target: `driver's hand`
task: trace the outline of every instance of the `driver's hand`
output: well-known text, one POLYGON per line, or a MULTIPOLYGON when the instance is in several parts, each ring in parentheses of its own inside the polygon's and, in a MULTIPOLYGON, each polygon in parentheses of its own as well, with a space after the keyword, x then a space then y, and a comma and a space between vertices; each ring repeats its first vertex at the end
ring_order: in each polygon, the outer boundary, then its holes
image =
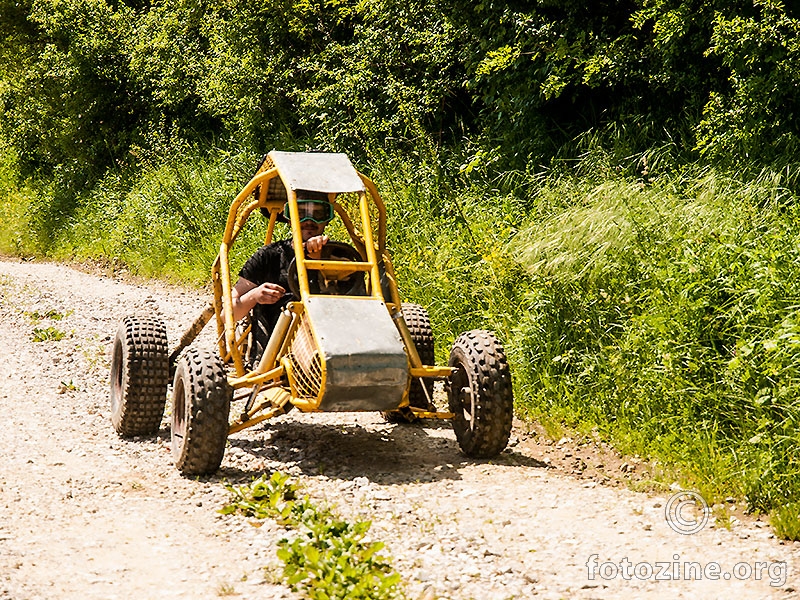
POLYGON ((326 235, 320 235, 309 238, 304 244, 306 251, 308 254, 309 258, 316 259, 321 258, 321 251, 325 244, 329 241, 329 237, 326 235))
POLYGON ((250 297, 254 298, 258 304, 274 304, 282 298, 286 292, 285 288, 277 284, 267 282, 258 286, 249 292, 250 297))

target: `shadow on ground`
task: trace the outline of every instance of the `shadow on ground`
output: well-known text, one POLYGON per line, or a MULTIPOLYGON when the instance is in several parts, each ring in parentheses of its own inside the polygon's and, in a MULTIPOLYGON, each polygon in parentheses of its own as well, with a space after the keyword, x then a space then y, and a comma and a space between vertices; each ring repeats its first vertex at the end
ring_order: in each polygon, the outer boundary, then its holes
POLYGON ((491 460, 471 459, 462 454, 454 437, 449 423, 433 422, 393 425, 385 424, 342 422, 336 424, 275 419, 266 427, 246 437, 231 436, 223 465, 217 476, 232 482, 245 482, 267 471, 295 469, 308 476, 324 475, 331 478, 351 480, 357 477, 365 477, 378 484, 389 485, 461 478, 457 467, 472 464, 490 463, 533 468, 547 468, 545 463, 509 449, 491 460))

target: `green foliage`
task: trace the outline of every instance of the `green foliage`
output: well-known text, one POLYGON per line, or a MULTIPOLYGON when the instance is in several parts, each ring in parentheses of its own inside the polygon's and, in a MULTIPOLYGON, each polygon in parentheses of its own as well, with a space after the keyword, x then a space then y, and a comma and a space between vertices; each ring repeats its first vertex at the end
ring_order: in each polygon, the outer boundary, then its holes
POLYGON ((770 523, 774 529, 777 536, 781 538, 796 541, 800 540, 800 503, 793 502, 788 504, 778 507, 771 512, 770 517, 770 523))
POLYGON ((588 192, 583 202, 525 228, 512 243, 523 247, 517 258, 533 278, 512 345, 532 367, 522 370, 528 405, 534 415, 557 414, 572 424, 593 423, 634 450, 684 464, 688 477, 745 495, 753 508, 765 510, 784 497, 796 497, 800 492, 792 476, 798 445, 796 407, 798 372, 797 305, 800 283, 793 266, 800 258, 794 238, 800 218, 789 194, 772 178, 746 183, 709 173, 685 181, 663 180, 648 186, 626 181, 609 182, 588 192))
POLYGON ((33 329, 31 337, 33 342, 59 341, 65 338, 67 334, 63 331, 51 326, 45 327, 37 327, 33 329))
POLYGON ((717 83, 716 62, 705 55, 715 3, 699 2, 649 2, 645 0, 631 3, 540 2, 535 6, 483 2, 454 14, 470 32, 475 50, 467 60, 467 89, 481 101, 480 123, 493 144, 499 142, 511 165, 521 166, 530 156, 553 155, 567 141, 596 127, 635 125, 648 144, 634 149, 640 151, 677 135, 687 121, 691 124, 717 83))
POLYGON ((301 122, 310 135, 322 139, 326 147, 355 149, 387 146, 413 148, 425 133, 449 136, 452 129, 463 127, 463 118, 459 113, 464 107, 458 93, 464 74, 461 65, 465 57, 465 46, 460 34, 448 18, 444 2, 397 2, 380 0, 357 3, 350 14, 353 30, 352 35, 328 43, 320 53, 301 62, 299 68, 309 83, 297 99, 297 106, 303 116, 301 122))
MULTIPOLYGON (((103 0, 60 1, 41 0, 31 3, 28 21, 11 34, 22 50, 10 68, 19 78, 9 82, 2 95, 5 108, 3 120, 4 138, 13 140, 24 162, 57 173, 60 181, 74 191, 99 174, 99 169, 109 164, 124 150, 139 108, 136 94, 128 87, 127 62, 124 46, 132 11, 123 4, 114 9, 103 0)), ((6 61, 14 60, 5 54, 6 61)))
POLYGON ((59 321, 72 312, 71 310, 66 314, 51 309, 43 313, 37 310, 24 313, 32 322, 37 323, 42 320, 47 319, 59 321))
POLYGON ((36 193, 34 186, 20 179, 16 152, 6 147, 0 143, 0 193, 4 199, 0 206, 0 222, 4 223, 0 231, 0 251, 24 256, 39 252, 43 252, 47 247, 49 240, 44 240, 37 238, 31 217, 31 210, 36 201, 36 193))
POLYGON ((255 480, 248 486, 226 486, 233 496, 232 502, 220 511, 224 514, 239 512, 259 519, 272 518, 281 524, 298 532, 293 538, 279 541, 278 557, 284 562, 283 577, 293 590, 301 590, 313 600, 354 599, 387 600, 402 597, 399 574, 393 572, 386 558, 378 553, 383 549, 383 543, 367 541, 370 522, 349 523, 339 518, 328 509, 314 505, 307 496, 298 500, 296 485, 284 474, 276 472, 268 479, 265 474, 255 480))
POLYGON ((717 13, 714 19, 714 27, 709 54, 720 58, 724 66, 730 70, 730 90, 713 90, 705 107, 703 119, 699 124, 698 146, 704 154, 724 162, 735 163, 743 157, 772 161, 784 160, 797 152, 800 129, 800 98, 796 92, 800 74, 800 19, 790 17, 786 12, 783 3, 775 0, 754 0, 755 14, 748 15, 717 13))
POLYGON ((61 381, 58 389, 59 393, 75 392, 80 390, 71 378, 69 381, 61 381))
POLYGON ((333 598, 344 599, 355 598, 382 599, 399 598, 400 574, 391 572, 389 563, 378 552, 383 549, 383 543, 364 541, 370 527, 370 522, 347 523, 326 512, 316 512, 312 511, 312 515, 306 518, 306 531, 292 540, 282 539, 277 555, 284 563, 284 577, 293 590, 302 589, 311 599, 318 600, 333 598))
MULTIPOLYGON (((91 258, 124 263, 135 273, 146 275, 157 274, 177 280, 207 281, 225 224, 230 203, 250 175, 255 159, 253 155, 218 151, 209 156, 198 156, 187 148, 163 158, 158 162, 148 160, 135 179, 119 171, 110 172, 92 188, 81 194, 80 206, 61 224, 59 233, 53 237, 48 249, 50 256, 69 258, 91 258)), ((39 222, 36 211, 48 212, 53 192, 42 194, 27 215, 33 224, 39 222)), ((251 228, 244 232, 239 252, 251 252, 256 242, 254 238, 264 234, 251 228)), ((234 260, 244 260, 235 253, 234 260)))
POLYGON ((269 478, 264 475, 253 480, 249 486, 237 486, 227 485, 226 489, 232 494, 232 501, 219 511, 223 514, 241 513, 247 516, 259 519, 273 518, 280 524, 292 526, 296 524, 297 516, 297 487, 285 473, 276 472, 269 478))
POLYGON ((35 327, 32 331, 31 340, 35 342, 54 341, 60 341, 66 337, 67 333, 51 325, 45 326, 40 326, 41 322, 45 320, 52 321, 61 321, 64 317, 68 316, 73 312, 70 310, 65 314, 51 309, 45 312, 41 312, 37 310, 23 312, 35 327))
MULTIPOLYGON (((273 145, 341 149, 367 157, 383 149, 413 153, 425 137, 446 149, 466 142, 497 154, 504 165, 523 169, 531 160, 544 165, 570 141, 595 130, 636 129, 636 152, 675 141, 722 162, 733 152, 746 152, 749 159, 770 159, 791 153, 799 130, 796 105, 798 20, 779 0, 642 0, 600 3, 542 1, 535 6, 450 0, 419 2, 335 0, 201 3, 194 0, 131 2, 39 0, 20 3, 3 0, 0 5, 0 137, 17 149, 24 174, 43 173, 58 184, 60 211, 69 216, 83 187, 99 180, 107 168, 138 163, 132 145, 163 153, 184 142, 232 140, 263 151, 273 145)), ((47 231, 58 231, 60 221, 54 216, 47 231)))
POLYGON ((228 596, 233 596, 237 594, 233 585, 226 583, 222 583, 217 586, 216 592, 217 596, 223 597, 228 596))

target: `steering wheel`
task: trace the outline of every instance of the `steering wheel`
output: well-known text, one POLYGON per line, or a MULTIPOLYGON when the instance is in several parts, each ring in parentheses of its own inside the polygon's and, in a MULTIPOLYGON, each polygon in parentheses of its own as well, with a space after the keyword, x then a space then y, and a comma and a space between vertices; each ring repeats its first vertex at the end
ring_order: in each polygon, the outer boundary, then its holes
MULTIPOLYGON (((364 271, 354 271, 346 275, 334 274, 326 275, 321 271, 313 269, 308 269, 309 289, 312 294, 343 295, 366 295, 364 271)), ((361 262, 363 259, 357 250, 348 244, 329 240, 323 247, 321 253, 321 260, 327 260, 361 262)), ((288 279, 289 289, 295 297, 300 298, 299 278, 297 270, 296 259, 292 258, 288 268, 288 279)))

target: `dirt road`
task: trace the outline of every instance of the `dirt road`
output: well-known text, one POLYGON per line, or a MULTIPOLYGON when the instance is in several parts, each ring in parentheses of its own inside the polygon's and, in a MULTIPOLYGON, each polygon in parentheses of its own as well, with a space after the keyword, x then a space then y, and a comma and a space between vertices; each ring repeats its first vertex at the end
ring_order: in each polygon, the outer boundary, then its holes
MULTIPOLYGON (((596 446, 544 440, 518 427, 509 450, 494 462, 465 460, 447 424, 395 426, 372 414, 302 415, 297 410, 270 423, 232 436, 219 474, 196 481, 180 477, 170 462, 168 418, 157 437, 131 441, 121 440, 110 427, 108 399, 109 352, 118 321, 127 314, 158 314, 167 322, 172 343, 209 300, 204 294, 159 283, 135 284, 54 264, 0 262, 0 522, 0 600, 197 598, 298 598, 279 582, 275 543, 287 533, 271 521, 254 528, 247 519, 217 513, 229 496, 223 482, 243 483, 265 472, 281 470, 295 476, 314 501, 331 504, 343 517, 372 520, 372 538, 384 541, 411 599, 429 587, 441 599, 579 598, 797 598, 800 546, 777 541, 766 524, 752 518, 733 519, 730 530, 711 521, 694 535, 676 533, 664 519, 670 496, 636 493, 616 483, 643 468, 596 446)), ((201 342, 212 348, 211 330, 201 342)))

